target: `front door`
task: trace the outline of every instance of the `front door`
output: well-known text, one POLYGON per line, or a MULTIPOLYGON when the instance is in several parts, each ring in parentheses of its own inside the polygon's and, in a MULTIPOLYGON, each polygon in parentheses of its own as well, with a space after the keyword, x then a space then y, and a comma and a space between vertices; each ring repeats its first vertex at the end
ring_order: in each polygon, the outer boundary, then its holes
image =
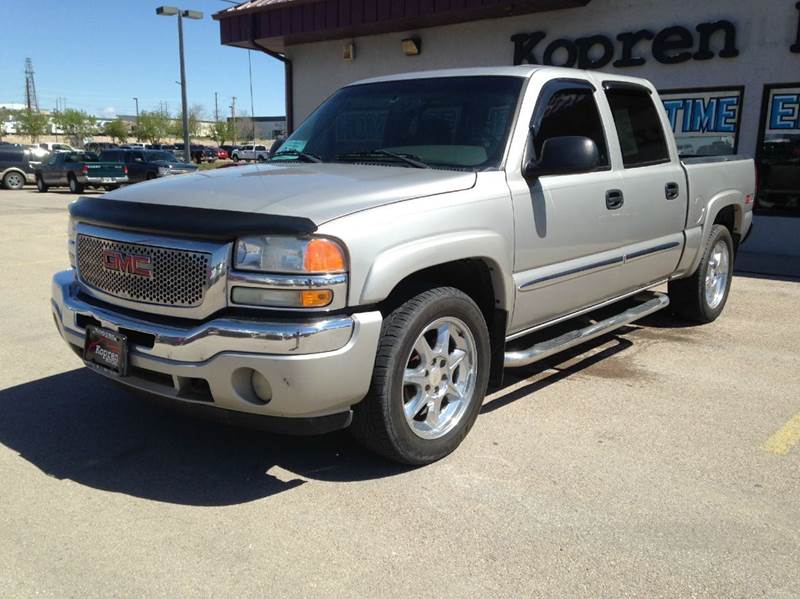
POLYGON ((600 161, 594 172, 557 175, 526 179, 516 170, 509 173, 509 184, 514 205, 516 250, 514 272, 516 298, 510 333, 514 333, 595 304, 599 301, 619 294, 624 286, 620 273, 623 261, 622 232, 628 224, 617 203, 622 185, 621 174, 611 157, 597 102, 597 91, 589 82, 577 80, 553 80, 543 87, 531 119, 533 149, 537 157, 548 137, 581 136, 591 138, 599 149, 600 161))

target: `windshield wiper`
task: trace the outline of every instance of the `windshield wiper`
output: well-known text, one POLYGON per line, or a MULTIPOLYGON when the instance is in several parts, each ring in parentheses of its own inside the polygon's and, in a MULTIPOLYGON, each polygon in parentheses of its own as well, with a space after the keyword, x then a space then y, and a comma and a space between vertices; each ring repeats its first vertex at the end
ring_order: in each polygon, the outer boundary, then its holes
POLYGON ((285 151, 279 151, 272 155, 269 160, 271 160, 279 156, 296 156, 307 161, 307 162, 320 163, 324 161, 320 157, 316 155, 311 153, 294 150, 287 150, 285 151))
POLYGON ((403 162, 417 168, 421 168, 426 169, 431 167, 427 164, 420 160, 418 156, 406 154, 397 153, 382 149, 376 149, 368 152, 359 152, 343 154, 336 157, 337 160, 361 160, 379 157, 386 157, 403 162))

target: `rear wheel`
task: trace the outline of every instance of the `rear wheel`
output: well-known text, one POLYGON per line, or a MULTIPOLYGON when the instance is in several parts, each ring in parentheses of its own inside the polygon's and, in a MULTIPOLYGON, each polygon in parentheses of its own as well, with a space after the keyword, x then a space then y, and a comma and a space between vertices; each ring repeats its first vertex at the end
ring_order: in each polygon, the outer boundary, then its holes
POLYGON ((730 232, 725 226, 717 224, 712 226, 711 234, 706 244, 699 267, 693 275, 685 279, 674 280, 669 283, 669 294, 673 313, 689 320, 701 323, 710 323, 718 318, 725 306, 731 285, 733 269, 733 240, 730 232))
POLYGON ((48 191, 48 187, 46 183, 44 181, 42 176, 37 174, 36 178, 36 182, 37 188, 38 191, 43 193, 48 191))
POLYGON ((488 329, 480 309, 471 298, 455 288, 444 287, 422 292, 393 311, 384 321, 369 394, 363 401, 355 406, 352 430, 355 437, 368 448, 390 459, 412 465, 429 464, 447 455, 457 448, 475 423, 485 394, 489 376, 490 350, 488 329))
POLYGON ((15 190, 19 190, 23 189, 26 181, 25 176, 18 172, 13 171, 6 174, 3 178, 3 184, 6 189, 15 190))
POLYGON ((84 192, 84 185, 80 184, 77 180, 74 175, 70 174, 68 178, 68 183, 70 192, 76 194, 84 192))

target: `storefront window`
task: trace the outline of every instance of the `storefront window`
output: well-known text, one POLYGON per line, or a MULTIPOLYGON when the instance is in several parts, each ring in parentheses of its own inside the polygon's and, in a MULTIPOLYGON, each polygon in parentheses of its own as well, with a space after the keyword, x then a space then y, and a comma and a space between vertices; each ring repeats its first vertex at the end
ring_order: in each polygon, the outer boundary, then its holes
POLYGON ((737 153, 743 91, 743 87, 729 88, 699 88, 679 90, 667 90, 660 92, 661 97, 676 138, 679 154, 684 157, 729 155, 737 153))
POLYGON ((759 177, 759 185, 756 208, 757 212, 765 214, 800 216, 800 84, 765 85, 763 97, 759 140, 757 150, 757 162, 759 177))

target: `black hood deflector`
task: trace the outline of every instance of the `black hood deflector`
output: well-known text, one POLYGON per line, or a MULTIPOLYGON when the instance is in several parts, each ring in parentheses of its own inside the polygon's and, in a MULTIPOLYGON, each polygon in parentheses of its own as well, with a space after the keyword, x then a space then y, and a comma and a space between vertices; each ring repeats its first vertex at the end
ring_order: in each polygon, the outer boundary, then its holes
POLYGON ((247 235, 269 234, 302 236, 314 233, 317 229, 316 224, 308 218, 213 209, 144 203, 107 199, 100 197, 82 197, 68 206, 71 216, 80 222, 120 229, 157 233, 169 235, 228 241, 247 235))

